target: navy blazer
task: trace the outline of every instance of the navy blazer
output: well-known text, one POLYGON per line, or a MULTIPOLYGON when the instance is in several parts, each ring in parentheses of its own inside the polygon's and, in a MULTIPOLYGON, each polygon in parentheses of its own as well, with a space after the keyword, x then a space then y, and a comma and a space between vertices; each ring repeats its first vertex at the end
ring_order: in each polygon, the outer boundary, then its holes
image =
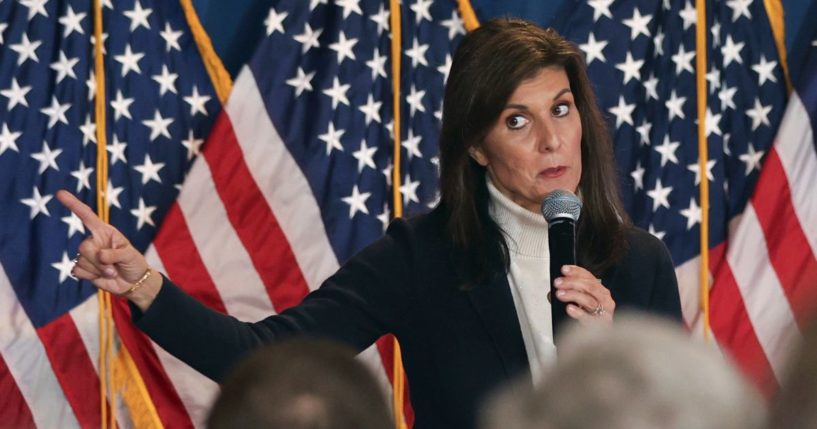
MULTIPOLYGON (((468 291, 458 289, 450 258, 451 244, 447 238, 444 215, 439 209, 413 219, 393 221, 384 236, 349 260, 317 290, 309 294, 299 305, 256 323, 246 323, 209 309, 184 293, 166 279, 156 299, 144 314, 132 306, 136 325, 168 351, 205 375, 217 381, 246 353, 257 346, 295 335, 319 336, 339 340, 362 351, 384 334, 392 333, 400 340, 415 416, 415 428, 470 428, 475 426, 477 410, 485 396, 499 386, 529 370, 527 356, 507 277, 499 276, 494 282, 478 285, 468 291)), ((676 279, 669 253, 661 241, 642 230, 634 228, 627 232, 628 251, 622 260, 602 276, 602 283, 610 290, 618 311, 629 308, 661 314, 680 320, 681 312, 676 279)))

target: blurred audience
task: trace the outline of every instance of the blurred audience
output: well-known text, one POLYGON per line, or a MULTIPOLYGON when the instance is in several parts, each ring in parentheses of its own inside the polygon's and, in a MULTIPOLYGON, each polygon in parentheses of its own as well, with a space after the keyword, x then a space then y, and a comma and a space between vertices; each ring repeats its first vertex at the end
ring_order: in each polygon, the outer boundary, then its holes
POLYGON ((292 340, 264 348, 254 353, 235 368, 222 386, 222 390, 211 411, 208 426, 213 429, 237 428, 338 429, 381 429, 393 427, 385 396, 371 372, 355 358, 355 354, 351 349, 333 342, 322 340, 292 340))
POLYGON ((482 418, 482 427, 486 429, 567 429, 577 428, 650 429, 654 428, 671 429, 750 429, 762 427, 766 416, 765 405, 756 390, 747 383, 733 366, 713 348, 691 338, 683 328, 661 319, 639 315, 624 315, 616 318, 616 322, 607 326, 573 326, 566 331, 558 352, 558 361, 535 388, 528 379, 508 388, 489 403, 482 418))
POLYGON ((814 320, 805 332, 802 340, 789 362, 784 380, 778 393, 773 400, 770 412, 769 428, 801 428, 806 429, 813 428, 817 429, 817 320, 814 320))

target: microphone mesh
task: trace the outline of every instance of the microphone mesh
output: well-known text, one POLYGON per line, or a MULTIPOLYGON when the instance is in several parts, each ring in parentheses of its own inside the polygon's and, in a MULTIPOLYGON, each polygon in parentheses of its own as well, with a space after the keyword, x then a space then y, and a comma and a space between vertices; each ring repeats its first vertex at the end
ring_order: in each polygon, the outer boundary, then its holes
POLYGON ((582 204, 580 200, 572 193, 565 190, 558 189, 549 193, 543 201, 541 208, 542 214, 549 223, 552 219, 568 217, 577 222, 580 215, 582 204))

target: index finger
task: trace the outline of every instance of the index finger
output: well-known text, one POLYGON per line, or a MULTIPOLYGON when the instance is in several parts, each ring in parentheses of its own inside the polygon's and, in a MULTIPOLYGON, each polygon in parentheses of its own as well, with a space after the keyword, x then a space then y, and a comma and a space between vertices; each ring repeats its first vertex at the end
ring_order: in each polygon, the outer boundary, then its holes
POLYGON ((59 190, 56 195, 57 199, 67 208, 76 215, 77 215, 84 225, 89 228, 92 234, 102 230, 106 225, 95 213, 92 209, 69 192, 64 190, 59 190))

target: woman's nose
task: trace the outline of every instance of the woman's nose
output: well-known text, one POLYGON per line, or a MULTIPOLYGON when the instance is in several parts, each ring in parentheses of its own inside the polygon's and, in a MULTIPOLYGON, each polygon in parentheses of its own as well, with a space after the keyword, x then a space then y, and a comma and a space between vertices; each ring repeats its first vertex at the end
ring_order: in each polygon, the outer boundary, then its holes
POLYGON ((536 130, 537 146, 538 150, 543 153, 556 151, 561 145, 563 136, 561 136, 556 132, 552 126, 541 120, 536 130))

